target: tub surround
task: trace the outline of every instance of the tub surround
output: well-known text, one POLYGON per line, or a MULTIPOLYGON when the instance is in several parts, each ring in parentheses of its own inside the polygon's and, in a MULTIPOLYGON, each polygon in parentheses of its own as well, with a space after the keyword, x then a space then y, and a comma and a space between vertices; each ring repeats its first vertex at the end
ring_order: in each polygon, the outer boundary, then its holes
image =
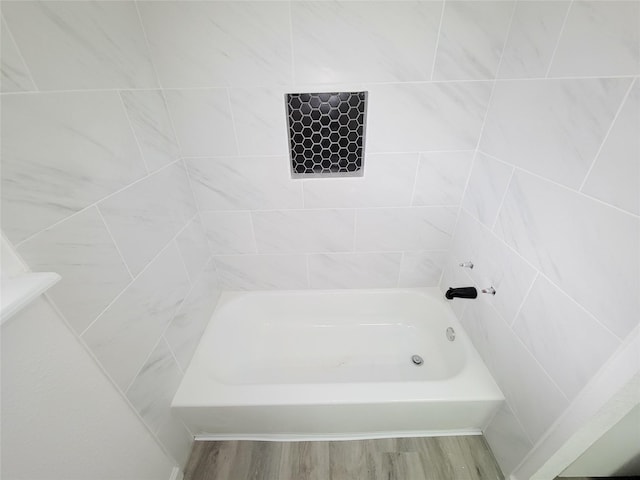
POLYGON ((462 285, 495 286, 499 294, 469 307, 455 300, 451 305, 509 401, 485 431, 504 472, 511 473, 625 337, 638 317, 636 259, 619 257, 638 250, 623 246, 638 236, 638 148, 639 2, 631 1, 281 2, 143 2, 2 2, 2 228, 34 271, 59 271, 64 278, 49 293, 83 345, 85 334, 108 361, 101 370, 124 385, 150 430, 177 460, 185 462, 191 440, 186 428, 166 414, 177 370, 185 370, 221 289, 264 289, 418 287, 462 285), (370 92, 364 178, 291 180, 288 172, 285 92, 364 91, 370 92), (111 321, 129 306, 145 318, 141 323, 111 321), (472 259, 479 266, 469 278, 456 264, 472 259), (164 271, 172 265, 171 279, 150 278, 145 272, 164 271), (608 292, 609 285, 632 285, 629 295, 608 292), (127 354, 113 360, 115 347, 128 344, 127 354), (158 381, 147 381, 160 356, 158 381), (537 200, 555 198, 552 206, 537 200), (174 297, 176 282, 182 298, 174 297))

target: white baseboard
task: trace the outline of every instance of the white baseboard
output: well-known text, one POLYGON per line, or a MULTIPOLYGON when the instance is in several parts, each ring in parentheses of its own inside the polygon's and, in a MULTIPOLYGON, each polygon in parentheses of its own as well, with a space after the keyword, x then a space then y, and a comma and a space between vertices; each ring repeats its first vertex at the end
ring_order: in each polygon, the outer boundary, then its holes
POLYGON ((480 430, 468 429, 464 430, 421 431, 405 431, 365 433, 359 434, 326 434, 328 435, 314 434, 309 435, 303 434, 203 434, 195 435, 195 441, 214 441, 237 440, 272 441, 285 442, 308 441, 341 441, 391 438, 454 436, 483 435, 480 430))

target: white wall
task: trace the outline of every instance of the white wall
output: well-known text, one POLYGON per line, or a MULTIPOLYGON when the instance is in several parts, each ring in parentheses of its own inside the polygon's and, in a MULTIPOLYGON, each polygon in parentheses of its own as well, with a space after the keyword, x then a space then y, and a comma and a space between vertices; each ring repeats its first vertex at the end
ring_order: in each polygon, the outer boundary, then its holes
POLYGON ((473 284, 481 288, 493 285, 497 291, 495 297, 484 296, 475 302, 454 301, 454 308, 508 400, 484 434, 505 473, 509 474, 542 439, 632 331, 640 319, 640 136, 640 55, 639 50, 640 2, 518 2, 493 93, 441 287, 473 284), (460 269, 456 263, 471 260, 476 264, 472 271, 460 269))
POLYGON ((128 400, 148 428, 181 465, 186 461, 192 440, 190 432, 170 414, 169 404, 217 300, 219 290, 210 250, 164 98, 155 73, 134 2, 52 2, 44 4, 29 2, 2 3, 2 229, 32 271, 57 271, 63 279, 49 294, 81 343, 90 351, 122 396, 128 400))
POLYGON ((1 477, 7 480, 29 479, 66 480, 100 479, 145 480, 170 479, 174 463, 163 451, 124 400, 101 373, 99 368, 45 298, 41 297, 2 326, 2 402, 1 406, 2 424, 1 434, 2 446, 1 477))
POLYGON ((599 477, 640 475, 640 404, 634 408, 596 442, 587 449, 581 456, 562 472, 562 476, 567 477, 594 476, 599 477))

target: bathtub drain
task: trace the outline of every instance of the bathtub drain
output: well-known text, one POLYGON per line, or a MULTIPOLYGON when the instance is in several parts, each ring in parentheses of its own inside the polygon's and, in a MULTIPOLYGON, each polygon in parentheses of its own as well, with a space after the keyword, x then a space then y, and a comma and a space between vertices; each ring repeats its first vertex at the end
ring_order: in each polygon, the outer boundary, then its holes
POLYGON ((411 358, 412 361, 414 365, 419 366, 423 364, 424 362, 423 358, 421 356, 417 355, 413 355, 411 358))

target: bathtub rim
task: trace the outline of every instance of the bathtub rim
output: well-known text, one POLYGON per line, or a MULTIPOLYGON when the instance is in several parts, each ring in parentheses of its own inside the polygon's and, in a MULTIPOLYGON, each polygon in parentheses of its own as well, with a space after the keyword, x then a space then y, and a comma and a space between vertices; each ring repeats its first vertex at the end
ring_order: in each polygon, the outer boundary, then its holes
MULTIPOLYGON (((202 337, 212 328, 213 319, 218 310, 229 304, 249 295, 275 295, 334 294, 347 295, 351 293, 394 293, 405 292, 434 298, 449 308, 447 321, 455 328, 457 335, 456 341, 463 342, 467 359, 462 372, 453 377, 441 380, 423 381, 373 382, 344 383, 250 384, 226 384, 206 374, 202 366, 197 366, 199 345, 176 393, 171 404, 171 408, 208 407, 266 406, 331 405, 393 403, 398 404, 420 402, 433 403, 437 402, 492 401, 504 401, 504 396, 460 323, 451 309, 449 301, 445 300, 442 292, 436 287, 414 288, 334 290, 291 290, 227 291, 223 293, 202 337), (194 378, 197 367, 207 381, 206 388, 194 378), (296 398, 288 403, 282 399, 296 398), (469 388, 474 385, 480 389, 469 388)), ((479 301, 462 299, 461 301, 479 301)))

